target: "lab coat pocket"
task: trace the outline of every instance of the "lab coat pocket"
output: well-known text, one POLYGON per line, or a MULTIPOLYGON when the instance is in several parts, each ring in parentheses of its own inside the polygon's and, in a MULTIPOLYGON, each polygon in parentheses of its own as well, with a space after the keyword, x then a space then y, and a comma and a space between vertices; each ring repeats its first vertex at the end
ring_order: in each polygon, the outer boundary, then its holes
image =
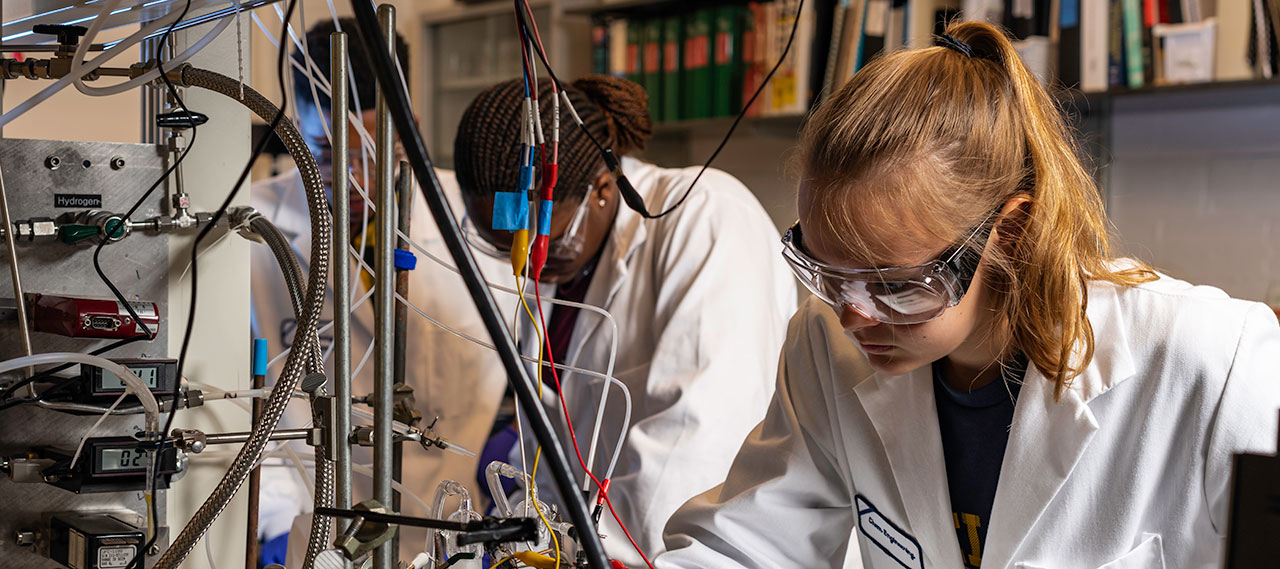
POLYGON ((1136 547, 1118 559, 1102 565, 1097 569, 1165 569, 1161 537, 1159 534, 1144 533, 1142 542, 1136 547))
MULTIPOLYGON (((1161 539, 1159 534, 1144 533, 1142 542, 1137 546, 1119 558, 1098 567, 1097 569, 1165 569, 1161 539)), ((1039 565, 1024 563, 1015 564, 1015 569, 1047 569, 1039 565)))

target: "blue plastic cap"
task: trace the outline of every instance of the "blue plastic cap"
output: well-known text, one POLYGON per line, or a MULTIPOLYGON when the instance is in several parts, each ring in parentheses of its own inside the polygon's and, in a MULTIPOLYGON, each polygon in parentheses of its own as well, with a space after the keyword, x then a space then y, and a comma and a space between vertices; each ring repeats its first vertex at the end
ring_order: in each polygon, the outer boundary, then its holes
POLYGON ((553 202, 550 200, 541 200, 538 214, 539 218, 538 231, 539 235, 549 235, 550 233, 553 202))
POLYGON ((495 192, 492 229, 497 230, 515 231, 528 228, 528 203, 524 192, 495 192))
POLYGON ((266 339, 260 338, 254 338, 252 346, 252 374, 256 376, 263 376, 267 375, 268 365, 268 343, 266 339))
POLYGON ((417 259, 412 251, 401 249, 396 249, 393 251, 394 257, 394 267, 398 270, 414 270, 416 267, 417 259))

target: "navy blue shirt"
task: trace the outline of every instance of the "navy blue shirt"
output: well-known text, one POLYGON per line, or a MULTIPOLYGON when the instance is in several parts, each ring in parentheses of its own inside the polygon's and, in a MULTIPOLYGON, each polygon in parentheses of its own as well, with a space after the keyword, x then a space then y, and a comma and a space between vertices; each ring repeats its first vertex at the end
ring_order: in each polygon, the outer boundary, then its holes
POLYGON ((1002 463, 1012 422, 1016 399, 1026 367, 1026 357, 1018 355, 1005 371, 1002 378, 978 389, 966 392, 954 390, 944 382, 941 363, 935 362, 933 369, 935 397, 954 522, 965 566, 974 569, 979 568, 1002 463))

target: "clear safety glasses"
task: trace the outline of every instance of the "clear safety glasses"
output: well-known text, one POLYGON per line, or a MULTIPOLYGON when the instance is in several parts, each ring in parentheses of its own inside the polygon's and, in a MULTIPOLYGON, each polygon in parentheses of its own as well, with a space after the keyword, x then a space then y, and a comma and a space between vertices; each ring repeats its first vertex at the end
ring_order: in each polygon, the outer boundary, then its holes
MULTIPOLYGON (((548 260, 570 261, 577 258, 582 252, 585 246, 586 233, 585 229, 587 214, 589 210, 588 200, 585 195, 580 203, 564 233, 548 243, 548 260)), ((487 240, 478 230, 469 215, 464 215, 460 225, 465 239, 474 250, 498 259, 507 260, 510 256, 510 248, 496 245, 487 240)), ((592 190, 588 186, 588 196, 592 190)))
POLYGON ((853 269, 831 265, 817 260, 805 251, 798 221, 783 236, 783 255, 800 281, 813 293, 838 311, 847 304, 866 317, 887 324, 918 324, 938 318, 946 309, 958 304, 969 287, 981 258, 985 237, 975 244, 978 234, 989 235, 989 223, 996 217, 994 212, 961 241, 946 250, 935 260, 918 266, 880 269, 853 269))

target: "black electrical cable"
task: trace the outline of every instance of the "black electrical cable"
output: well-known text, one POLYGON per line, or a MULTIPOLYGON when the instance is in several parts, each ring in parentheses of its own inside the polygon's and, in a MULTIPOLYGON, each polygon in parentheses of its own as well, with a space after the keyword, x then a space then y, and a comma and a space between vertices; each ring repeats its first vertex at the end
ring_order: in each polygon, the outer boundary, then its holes
MULTIPOLYGON (((794 21, 786 44, 778 60, 748 101, 744 104, 719 144, 703 165, 689 186, 675 203, 665 210, 657 214, 651 214, 644 205, 642 200, 624 176, 618 178, 619 187, 627 204, 644 218, 655 219, 668 215, 683 204, 702 176, 724 148, 749 109, 784 62, 793 44, 806 0, 799 0, 794 21)), ((618 159, 610 149, 604 147, 588 130, 583 128, 588 138, 601 153, 608 167, 615 172, 621 172, 618 163, 618 159)), ((543 49, 535 43, 535 52, 553 80, 563 92, 563 84, 556 75, 543 49)), ((528 37, 530 28, 527 19, 532 19, 531 8, 526 0, 521 0, 525 10, 517 12, 519 23, 528 37)))
POLYGON ((534 393, 528 372, 518 357, 513 339, 486 283, 482 280, 472 252, 463 240, 457 220, 445 196, 422 137, 416 126, 403 81, 397 73, 372 5, 368 0, 352 0, 351 4, 366 47, 364 51, 383 89, 382 96, 389 109, 420 188, 445 243, 491 338, 507 373, 508 381, 529 417, 535 436, 546 452, 553 479, 563 498, 568 515, 574 525, 581 528, 582 548, 592 569, 609 568, 600 538, 591 521, 590 512, 571 472, 564 447, 554 433, 546 410, 534 393))
MULTIPOLYGON (((223 217, 251 173, 253 164, 262 153, 271 137, 263 136, 255 146, 250 157, 229 193, 207 223, 198 233, 193 242, 191 256, 191 281, 188 312, 177 367, 177 377, 182 379, 193 332, 198 295, 198 253, 200 244, 223 217)), ((281 41, 277 62, 277 75, 282 94, 286 92, 284 77, 284 58, 287 42, 281 41)), ((156 445, 158 449, 163 449, 167 435, 172 426, 178 408, 175 404, 167 418, 156 445)), ((138 567, 144 554, 153 547, 159 535, 157 530, 143 548, 138 551, 127 567, 131 568, 138 567)), ((281 39, 288 35, 288 28, 297 0, 290 0, 282 20, 281 39)), ((284 117, 288 102, 286 95, 270 125, 270 131, 274 132, 284 117)), ((153 496, 159 473, 158 469, 154 469, 149 483, 153 496)), ((153 523, 159 524, 155 511, 155 500, 151 503, 153 523)), ((176 402, 180 381, 175 384, 174 398, 176 402)), ((172 89, 172 85, 162 71, 161 75, 172 89)), ((191 114, 183 108, 190 120, 191 114)))
MULTIPOLYGON (((197 127, 192 114, 168 77, 163 65, 162 55, 175 27, 189 12, 192 0, 186 0, 183 9, 158 40, 155 59, 157 69, 170 95, 183 111, 192 130, 191 141, 175 161, 144 193, 121 218, 114 228, 108 222, 104 224, 102 237, 94 252, 93 263, 98 275, 134 319, 136 325, 144 333, 138 337, 154 338, 155 333, 150 330, 138 315, 130 303, 105 273, 100 264, 100 253, 116 229, 120 229, 162 183, 167 180, 185 159, 195 144, 197 127)), ((127 567, 143 567, 142 559, 159 537, 159 527, 158 507, 154 498, 159 468, 152 468, 152 478, 148 481, 150 518, 152 534, 145 547, 138 549, 127 567)), ((177 410, 177 404, 170 411, 166 425, 159 435, 158 449, 163 447, 165 435, 177 410)), ((181 364, 180 360, 178 379, 175 383, 172 399, 176 402, 181 383, 181 364)))
POLYGON ((100 262, 100 256, 104 247, 110 240, 110 236, 118 230, 122 230, 132 216, 162 183, 168 179, 184 160, 194 146, 197 137, 196 124, 193 116, 163 68, 162 53, 176 24, 185 18, 191 6, 191 0, 186 0, 183 10, 158 41, 155 61, 160 77, 165 84, 169 94, 183 111, 191 130, 191 141, 175 161, 146 191, 127 211, 113 227, 110 221, 104 223, 102 238, 93 253, 93 266, 99 277, 129 314, 145 336, 154 338, 157 332, 151 331, 141 319, 132 305, 105 273, 100 262))
MULTIPOLYGON (((0 401, 8 402, 15 392, 23 387, 79 364, 73 363, 66 363, 33 375, 10 386, 0 393, 0 401)), ((148 338, 144 334, 123 339, 93 351, 89 354, 97 356, 134 342, 148 338)), ((8 408, 6 405, 0 404, 0 409, 8 408)), ((39 398, 30 398, 31 402, 39 398)))

